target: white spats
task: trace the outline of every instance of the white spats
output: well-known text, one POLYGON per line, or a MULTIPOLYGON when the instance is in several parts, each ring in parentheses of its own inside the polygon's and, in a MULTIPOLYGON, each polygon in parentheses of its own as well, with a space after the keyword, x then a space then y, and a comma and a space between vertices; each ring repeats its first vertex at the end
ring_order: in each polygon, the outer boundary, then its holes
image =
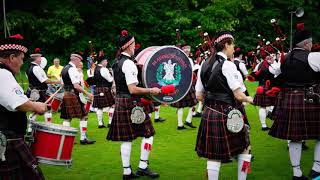
POLYGON ((203 105, 202 101, 199 101, 197 111, 199 113, 203 112, 202 111, 203 105))
POLYGON ((182 127, 183 125, 183 108, 179 108, 177 111, 178 121, 178 127, 182 127))
POLYGON ((251 160, 252 155, 250 154, 240 154, 238 157, 238 180, 246 180, 247 176, 247 174, 250 170, 251 160))
POLYGON ((104 124, 103 119, 103 109, 97 109, 96 112, 99 126, 102 126, 104 124))
POLYGON ((80 120, 80 128, 79 126, 80 130, 80 140, 84 140, 88 137, 86 137, 87 127, 87 121, 83 120, 80 120))
POLYGON ((221 166, 221 162, 217 161, 209 160, 208 159, 207 164, 208 180, 218 180, 219 176, 220 166, 221 166))
POLYGON ((267 127, 266 120, 267 113, 266 112, 266 108, 264 108, 260 107, 259 110, 259 116, 262 128, 263 128, 267 127))
POLYGON ((111 124, 114 112, 114 107, 111 107, 109 110, 108 114, 109 118, 108 124, 111 124))
POLYGON ((290 141, 289 146, 289 154, 291 163, 293 170, 293 175, 297 177, 301 177, 302 176, 302 172, 300 168, 300 163, 302 147, 302 142, 294 142, 290 141))
POLYGON ((318 140, 315 147, 314 154, 314 163, 312 169, 317 172, 320 172, 320 140, 318 140))
POLYGON ((51 122, 52 120, 52 115, 51 111, 48 111, 44 113, 44 118, 45 122, 51 122))
POLYGON ((153 137, 148 137, 150 138, 144 138, 142 139, 141 148, 141 153, 140 157, 139 168, 143 169, 147 168, 148 164, 148 161, 151 149, 152 149, 153 141, 153 137))
POLYGON ((186 122, 191 123, 192 122, 193 112, 195 112, 195 107, 190 107, 189 110, 186 120, 186 122))
POLYGON ((132 142, 123 142, 121 145, 120 150, 121 156, 123 167, 123 174, 126 175, 127 175, 131 174, 130 161, 131 152, 132 142))

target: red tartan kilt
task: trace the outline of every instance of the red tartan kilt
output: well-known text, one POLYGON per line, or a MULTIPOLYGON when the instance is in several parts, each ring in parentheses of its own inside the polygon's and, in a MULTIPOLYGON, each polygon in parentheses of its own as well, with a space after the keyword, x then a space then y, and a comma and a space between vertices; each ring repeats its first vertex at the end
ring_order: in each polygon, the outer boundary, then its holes
POLYGON ((113 105, 115 103, 114 98, 111 92, 111 89, 106 87, 96 87, 95 93, 94 94, 94 98, 93 102, 92 107, 96 108, 100 108, 109 107, 113 105), (100 96, 100 93, 104 93, 104 96, 100 96))
POLYGON ((267 96, 264 94, 256 94, 253 101, 253 104, 257 106, 263 107, 274 106, 276 99, 276 97, 271 97, 267 96))
POLYGON ((79 97, 79 96, 72 92, 65 91, 62 101, 61 107, 61 111, 60 118, 64 119, 81 118, 88 115, 85 109, 85 106, 81 101, 79 97))
POLYGON ((282 139, 287 139, 297 141, 311 139, 320 139, 320 104, 312 103, 307 103, 304 101, 305 97, 305 91, 281 91, 277 99, 273 112, 272 116, 274 120, 273 126, 269 132, 269 135, 282 139))
MULTIPOLYGON (((227 117, 221 114, 211 110, 205 106, 197 136, 196 146, 195 150, 196 150, 199 157, 204 157, 209 159, 213 159, 220 160, 223 162, 230 160, 233 157, 243 152, 250 144, 249 139, 249 135, 247 127, 243 128, 241 132, 237 133, 233 133, 228 131, 227 126, 226 128, 227 117)), ((224 110, 231 106, 228 105, 213 105, 209 107, 225 114, 226 113, 224 110)))
POLYGON ((173 107, 179 108, 188 107, 192 107, 196 105, 197 103, 195 91, 194 85, 193 87, 192 85, 189 91, 186 95, 185 97, 184 97, 179 101, 170 105, 173 107))
POLYGON ((147 114, 149 114, 153 112, 154 112, 154 106, 151 102, 151 104, 145 105, 143 105, 144 109, 147 114))
MULTIPOLYGON (((152 123, 149 116, 147 112, 145 112, 146 114, 146 120, 141 124, 133 124, 130 117, 131 115, 131 111, 134 106, 133 102, 133 98, 117 98, 116 96, 115 101, 115 109, 111 125, 106 139, 114 141, 131 141, 137 138, 138 137, 145 137, 147 138, 153 136, 155 133, 152 123)), ((137 104, 142 105, 140 102, 137 104)))

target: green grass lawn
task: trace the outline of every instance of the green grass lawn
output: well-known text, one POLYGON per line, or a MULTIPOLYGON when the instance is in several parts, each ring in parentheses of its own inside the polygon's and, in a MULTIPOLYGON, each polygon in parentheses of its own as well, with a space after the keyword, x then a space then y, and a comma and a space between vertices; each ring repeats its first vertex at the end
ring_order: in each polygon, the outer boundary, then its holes
MULTIPOLYGON (((206 159, 198 157, 194 150, 198 129, 190 129, 177 131, 177 124, 176 109, 162 106, 161 109, 161 117, 168 119, 163 123, 153 123, 156 130, 153 148, 150 157, 150 168, 160 174, 160 179, 167 180, 197 180, 206 179, 205 173, 206 167, 206 159)), ((52 180, 82 179, 85 180, 114 180, 122 178, 122 165, 120 155, 120 142, 105 141, 108 129, 98 129, 97 119, 95 113, 89 113, 88 132, 89 137, 96 140, 96 144, 83 146, 79 144, 79 138, 77 135, 72 157, 73 163, 71 168, 47 165, 42 164, 41 167, 47 179, 52 180)), ((246 108, 251 127, 251 140, 253 153, 255 158, 251 165, 251 172, 248 176, 248 179, 263 180, 286 180, 292 178, 292 172, 287 149, 287 142, 283 140, 279 140, 267 135, 267 132, 261 131, 261 126, 258 117, 258 107, 248 105, 246 108)), ((308 174, 312 166, 313 160, 314 141, 306 141, 310 149, 306 151, 303 151, 301 164, 304 174, 308 174)), ((231 163, 223 164, 220 171, 220 179, 225 180, 232 180, 237 179, 237 161, 231 163)), ((141 137, 133 142, 131 157, 131 165, 134 171, 137 169, 140 157, 140 149, 141 137)), ((252 95, 257 83, 248 83, 249 91, 252 95)), ((63 123, 59 118, 59 114, 53 114, 54 123, 63 123)), ((79 120, 74 119, 71 126, 79 128, 79 120)), ((200 118, 194 118, 193 123, 198 127, 200 123, 200 118)), ((269 127, 271 126, 272 120, 267 120, 269 127)), ((107 122, 107 115, 104 113, 105 122, 107 122)), ((187 113, 187 108, 183 117, 185 118, 187 113)), ((138 178, 142 180, 148 178, 138 178)), ((42 120, 42 117, 37 118, 42 120)))

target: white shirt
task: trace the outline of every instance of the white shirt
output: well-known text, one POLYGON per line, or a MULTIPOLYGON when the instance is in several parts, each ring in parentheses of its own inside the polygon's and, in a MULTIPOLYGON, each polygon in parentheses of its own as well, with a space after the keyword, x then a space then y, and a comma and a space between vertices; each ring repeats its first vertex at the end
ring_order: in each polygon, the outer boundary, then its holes
POLYGON ((244 63, 240 60, 236 58, 234 59, 238 61, 239 61, 239 68, 243 75, 246 76, 248 75, 248 72, 244 63))
MULTIPOLYGON (((240 88, 242 92, 246 92, 246 88, 243 82, 243 80, 241 74, 237 69, 235 64, 233 62, 229 61, 226 60, 223 64, 222 69, 222 74, 226 77, 229 88, 233 91, 239 88, 240 88)), ((195 89, 196 89, 197 92, 205 92, 204 87, 200 77, 201 69, 198 72, 198 77, 195 89)), ((221 56, 226 59, 227 59, 227 56, 221 52, 216 53, 221 56)), ((202 69, 202 66, 201 67, 202 69)))
POLYGON ((47 79, 48 81, 48 78, 44 70, 37 64, 33 62, 30 63, 37 65, 35 67, 34 65, 33 72, 34 74, 38 80, 42 83, 46 81, 47 79))
POLYGON ((280 61, 276 62, 278 61, 274 61, 274 63, 269 66, 269 72, 273 74, 275 78, 280 74, 281 74, 281 63, 280 61))
POLYGON ((68 73, 71 80, 72 84, 80 84, 81 80, 81 79, 80 75, 81 76, 75 65, 76 64, 74 64, 71 62, 68 63, 73 66, 69 68, 68 73))
POLYGON ((316 72, 320 72, 320 52, 310 52, 308 56, 308 62, 311 68, 316 72))
POLYGON ((93 77, 94 75, 94 70, 90 69, 88 69, 87 72, 87 77, 93 77))
POLYGON ((0 69, 0 82, 5 82, 5 86, 2 86, 0 89, 0 104, 8 110, 11 111, 16 111, 15 109, 19 106, 29 101, 29 100, 26 95, 25 96, 23 90, 17 82, 12 74, 12 73, 5 69, 0 69))
MULTIPOLYGON (((113 81, 113 77, 111 75, 109 71, 106 67, 102 67, 100 70, 100 72, 101 76, 109 82, 112 82, 113 81)), ((101 66, 103 65, 99 65, 97 66, 101 66)))
MULTIPOLYGON (((128 59, 129 60, 125 60, 122 67, 122 71, 125 75, 125 77, 127 85, 133 84, 138 85, 139 82, 137 77, 138 75, 138 70, 136 66, 132 60, 128 59)), ((124 52, 121 53, 127 56, 129 56, 130 55, 124 52)))

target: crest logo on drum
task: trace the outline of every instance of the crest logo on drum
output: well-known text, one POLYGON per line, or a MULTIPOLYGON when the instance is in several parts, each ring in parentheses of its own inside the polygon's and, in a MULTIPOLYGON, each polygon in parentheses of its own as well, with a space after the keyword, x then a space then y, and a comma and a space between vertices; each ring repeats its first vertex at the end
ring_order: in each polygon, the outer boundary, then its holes
POLYGON ((157 69, 157 72, 156 77, 158 82, 160 86, 164 86, 167 85, 172 84, 175 86, 179 85, 181 78, 181 66, 176 63, 172 63, 172 60, 170 59, 166 62, 161 63, 157 69), (164 77, 163 74, 163 69, 165 72, 164 77))

